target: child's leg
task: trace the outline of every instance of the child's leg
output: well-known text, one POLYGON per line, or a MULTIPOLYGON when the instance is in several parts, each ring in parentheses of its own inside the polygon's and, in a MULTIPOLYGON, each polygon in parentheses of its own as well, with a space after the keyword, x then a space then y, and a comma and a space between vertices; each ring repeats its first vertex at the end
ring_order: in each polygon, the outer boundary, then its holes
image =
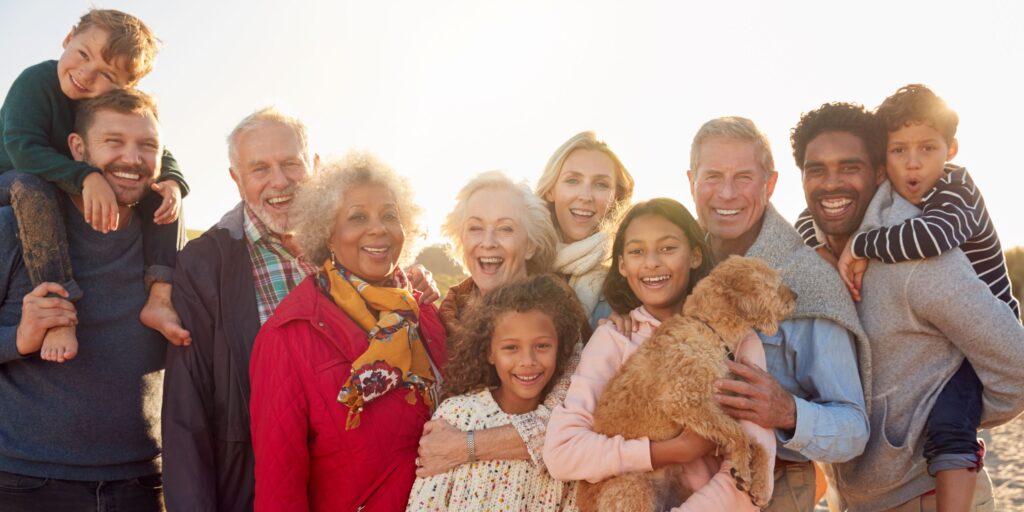
POLYGON ((936 478, 936 501, 938 512, 965 511, 971 508, 977 475, 976 471, 981 465, 979 458, 980 445, 977 440, 977 429, 980 422, 983 386, 968 361, 964 360, 961 366, 940 393, 935 406, 929 416, 926 428, 925 456, 928 460, 928 472, 936 478))
MULTIPOLYGON (((82 292, 73 278, 64 219, 57 188, 52 184, 34 175, 13 171, 0 173, 0 205, 11 205, 18 222, 24 264, 34 287, 43 282, 54 282, 62 285, 69 294, 68 299, 74 302, 81 298, 82 292)), ((43 359, 63 363, 77 354, 78 345, 74 326, 52 328, 46 333, 40 354, 43 359)))
POLYGON ((171 302, 171 281, 177 253, 183 239, 183 226, 180 216, 174 223, 162 225, 154 223, 154 214, 161 204, 162 198, 159 194, 151 192, 138 205, 137 212, 141 219, 143 246, 145 265, 145 282, 149 293, 147 302, 140 314, 140 320, 144 325, 160 332, 174 345, 187 345, 191 341, 188 331, 182 328, 180 319, 171 302))

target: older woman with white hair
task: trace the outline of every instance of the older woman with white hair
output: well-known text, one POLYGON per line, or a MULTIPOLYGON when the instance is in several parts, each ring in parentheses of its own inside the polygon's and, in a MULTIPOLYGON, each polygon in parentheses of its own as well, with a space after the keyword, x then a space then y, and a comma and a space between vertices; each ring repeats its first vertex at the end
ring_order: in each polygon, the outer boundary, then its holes
POLYGON ((435 402, 446 357, 444 328, 433 305, 420 305, 399 264, 410 251, 407 239, 419 234, 418 209, 407 182, 368 154, 352 154, 343 160, 323 166, 319 174, 301 187, 292 208, 296 241, 306 259, 321 266, 283 300, 256 338, 250 364, 252 433, 256 464, 256 510, 403 510, 415 477, 416 442, 435 402))
POLYGON ((536 194, 546 202, 559 237, 552 270, 565 276, 576 292, 593 327, 601 320, 613 312, 601 294, 602 286, 610 264, 610 231, 614 232, 617 215, 629 206, 634 187, 634 180, 614 152, 592 132, 586 131, 577 134, 561 145, 550 158, 537 184, 536 194))
MULTIPOLYGON (((465 311, 476 298, 515 280, 551 271, 557 236, 548 210, 543 200, 534 195, 525 183, 515 183, 500 171, 489 171, 475 177, 457 193, 456 205, 443 224, 442 231, 448 240, 451 255, 459 260, 471 276, 450 289, 440 307, 440 315, 449 333, 455 332, 465 311)), ((420 445, 420 466, 416 475, 423 477, 445 472, 458 465, 479 460, 499 460, 522 459, 542 464, 542 451, 546 426, 551 410, 564 399, 571 375, 579 358, 579 349, 590 334, 590 327, 585 323, 580 326, 580 341, 574 358, 543 404, 533 412, 512 417, 512 424, 486 430, 463 432, 443 421, 428 421, 420 445)))

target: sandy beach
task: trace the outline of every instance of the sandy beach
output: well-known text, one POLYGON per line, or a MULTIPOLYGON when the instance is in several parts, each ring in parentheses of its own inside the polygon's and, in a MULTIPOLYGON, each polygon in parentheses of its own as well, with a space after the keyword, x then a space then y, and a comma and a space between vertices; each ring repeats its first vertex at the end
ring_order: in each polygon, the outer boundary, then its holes
POLYGON ((989 451, 985 462, 993 483, 994 491, 997 502, 997 510, 1015 512, 1024 510, 1024 417, 1019 417, 1012 422, 982 434, 984 435, 989 451))

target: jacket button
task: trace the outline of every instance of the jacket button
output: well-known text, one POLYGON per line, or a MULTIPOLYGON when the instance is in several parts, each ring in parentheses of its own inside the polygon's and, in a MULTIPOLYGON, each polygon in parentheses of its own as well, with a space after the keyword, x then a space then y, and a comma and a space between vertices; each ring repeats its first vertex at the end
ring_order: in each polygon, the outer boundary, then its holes
POLYGON ((324 327, 324 323, 321 321, 322 322, 318 322, 318 326, 322 328, 324 327))

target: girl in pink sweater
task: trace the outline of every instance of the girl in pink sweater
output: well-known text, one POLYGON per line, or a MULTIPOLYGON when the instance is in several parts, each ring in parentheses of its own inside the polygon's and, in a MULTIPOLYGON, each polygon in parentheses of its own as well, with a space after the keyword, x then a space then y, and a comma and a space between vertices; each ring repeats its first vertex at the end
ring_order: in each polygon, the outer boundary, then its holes
MULTIPOLYGON (((604 387, 636 349, 652 335, 662 321, 679 312, 694 284, 708 273, 712 265, 701 228, 682 204, 670 199, 660 198, 637 204, 629 210, 618 228, 612 250, 615 259, 604 285, 605 298, 614 309, 630 316, 634 331, 628 336, 619 333, 611 322, 599 327, 584 348, 564 403, 553 411, 549 424, 543 454, 547 469, 555 479, 597 482, 627 472, 648 471, 671 464, 682 464, 684 484, 695 493, 675 511, 757 511, 747 494, 739 490, 713 444, 687 430, 671 440, 654 441, 644 438, 626 440, 622 436, 608 437, 592 431, 593 412, 604 387)), ((752 330, 737 348, 736 356, 764 369, 765 355, 759 339, 752 330)), ((761 444, 773 462, 776 448, 773 432, 742 420, 743 429, 761 444)))

